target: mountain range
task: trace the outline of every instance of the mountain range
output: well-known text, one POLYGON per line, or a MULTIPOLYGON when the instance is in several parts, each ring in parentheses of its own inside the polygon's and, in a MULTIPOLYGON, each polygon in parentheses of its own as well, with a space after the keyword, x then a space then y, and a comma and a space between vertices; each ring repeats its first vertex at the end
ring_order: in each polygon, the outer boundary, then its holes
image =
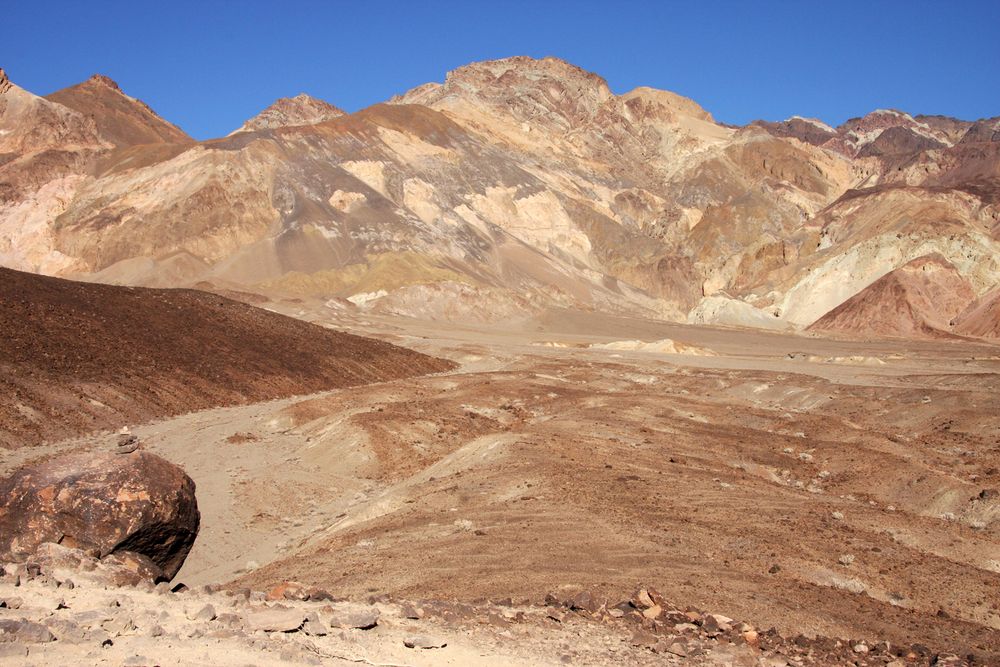
POLYGON ((448 73, 443 83, 429 83, 352 114, 307 95, 281 99, 225 137, 197 142, 102 75, 42 98, 18 87, 0 69, 0 265, 19 270, 113 284, 246 291, 328 301, 338 307, 436 320, 496 322, 567 308, 685 322, 871 336, 996 338, 1000 332, 1000 117, 971 121, 881 109, 834 127, 809 117, 736 126, 719 123, 693 100, 648 87, 616 96, 603 78, 555 58, 516 57, 467 65, 448 73))

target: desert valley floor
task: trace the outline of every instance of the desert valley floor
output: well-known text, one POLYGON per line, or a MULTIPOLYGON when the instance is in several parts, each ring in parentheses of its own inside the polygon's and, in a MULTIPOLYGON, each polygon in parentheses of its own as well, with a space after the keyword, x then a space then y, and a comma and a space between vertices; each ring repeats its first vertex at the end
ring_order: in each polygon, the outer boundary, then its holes
MULTIPOLYGON (((544 605, 582 592, 615 601, 628 599, 640 585, 653 587, 679 609, 706 609, 793 637, 799 634, 929 647, 929 651, 976 657, 980 664, 1000 663, 1000 500, 1000 346, 970 341, 858 341, 626 319, 560 310, 505 326, 474 328, 340 313, 306 302, 273 302, 268 307, 330 327, 377 338, 457 363, 457 367, 440 373, 241 406, 200 411, 131 427, 146 449, 182 466, 195 481, 202 520, 199 537, 175 582, 264 590, 290 580, 354 600, 447 600, 452 603, 544 605)), ((501 630, 487 641, 463 630, 432 657, 436 664, 504 664, 504 655, 523 664, 634 662, 668 663, 682 658, 629 648, 628 639, 542 618, 532 645, 521 630, 501 630)), ((108 449, 111 436, 106 433, 4 451, 0 474, 55 452, 108 449)), ((350 652, 370 664, 424 664, 431 652, 397 656, 368 636, 355 640, 341 632, 340 641, 360 641, 350 652)), ((246 656, 234 651, 216 664, 246 664, 246 656)), ((55 643, 33 656, 66 656, 55 643)), ((702 664, 759 664, 708 659, 702 664)))

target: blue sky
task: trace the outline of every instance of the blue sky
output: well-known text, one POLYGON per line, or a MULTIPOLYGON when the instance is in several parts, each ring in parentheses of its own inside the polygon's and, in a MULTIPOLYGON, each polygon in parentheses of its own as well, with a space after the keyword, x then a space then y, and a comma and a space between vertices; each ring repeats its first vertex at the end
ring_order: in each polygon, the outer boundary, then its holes
POLYGON ((696 100, 723 122, 744 123, 755 118, 782 119, 795 114, 818 117, 833 125, 876 108, 892 107, 916 113, 939 113, 970 119, 1000 114, 1000 0, 961 1, 771 2, 704 0, 700 2, 425 1, 283 2, 148 2, 14 0, 4 4, 0 62, 16 84, 44 95, 100 72, 118 81, 126 92, 143 100, 198 139, 226 134, 278 97, 307 92, 352 112, 428 81, 442 81, 446 71, 473 61, 514 55, 557 56, 604 76, 617 94, 641 85, 672 90, 696 100))

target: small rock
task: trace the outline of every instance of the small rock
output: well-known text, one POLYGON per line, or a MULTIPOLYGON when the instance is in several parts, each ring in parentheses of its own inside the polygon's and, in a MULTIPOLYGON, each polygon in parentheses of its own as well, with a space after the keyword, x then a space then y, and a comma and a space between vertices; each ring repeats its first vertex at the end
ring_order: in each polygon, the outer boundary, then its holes
POLYGON ((855 560, 855 556, 851 554, 844 554, 839 557, 838 561, 841 565, 848 566, 852 564, 855 560))
POLYGON ((267 594, 266 599, 270 601, 291 600, 305 601, 310 598, 305 585, 295 582, 285 581, 271 589, 267 594))
POLYGON ((24 601, 19 597, 11 597, 0 601, 0 607, 4 607, 13 610, 20 609, 24 601))
POLYGON ((55 636, 43 625, 23 619, 18 620, 0 619, 0 642, 37 643, 45 643, 55 641, 55 636))
POLYGON ((576 611, 586 611, 590 613, 596 612, 601 606, 595 597, 588 591, 581 591, 570 601, 570 608, 576 611))
POLYGON ((334 596, 324 589, 313 587, 308 589, 307 593, 308 597, 307 599, 311 601, 334 601, 334 596))
POLYGON ((638 609, 646 609, 654 606, 655 603, 649 593, 647 589, 643 588, 636 592, 632 599, 632 605, 638 609))
POLYGON ((45 624, 56 637, 60 643, 71 644, 80 644, 87 640, 87 632, 76 623, 70 620, 61 618, 51 618, 46 620, 45 624))
POLYGON ((417 620, 422 619, 425 615, 425 610, 410 603, 405 603, 401 609, 401 615, 405 618, 413 620, 417 620))
POLYGON ((114 637, 133 634, 137 628, 132 618, 124 613, 120 613, 101 624, 102 629, 110 635, 114 637))
POLYGON ((550 607, 546 609, 546 618, 553 620, 560 623, 564 621, 565 617, 565 613, 558 609, 554 607, 550 607))
POLYGON ((73 621, 83 627, 90 629, 94 629, 100 627, 104 622, 109 622, 114 618, 109 614, 99 609, 97 610, 91 610, 74 613, 72 616, 73 621))
POLYGON ((867 645, 863 643, 858 643, 853 646, 853 652, 861 654, 865 654, 869 652, 869 649, 867 645))
POLYGON ((140 445, 138 437, 132 434, 121 434, 118 438, 115 450, 117 454, 129 454, 139 449, 140 445))
POLYGON ((188 619, 193 621, 208 622, 215 620, 217 616, 215 609, 211 604, 206 604, 196 612, 188 614, 188 619))
POLYGON ((844 515, 843 513, 838 511, 834 511, 831 516, 836 520, 842 520, 844 519, 844 515))
POLYGON ((878 642, 870 649, 874 652, 886 654, 890 653, 891 649, 891 644, 887 641, 882 641, 878 642))
POLYGON ((369 607, 358 605, 351 605, 335 609, 329 620, 330 627, 342 628, 369 629, 377 626, 380 615, 379 609, 373 606, 369 607))
POLYGON ((318 614, 312 611, 306 618, 305 622, 303 623, 302 630, 306 635, 322 637, 328 635, 328 629, 320 620, 318 614))
POLYGON ((428 649, 443 648, 447 646, 446 642, 424 635, 415 635, 404 638, 403 643, 405 647, 419 649, 428 649))
POLYGON ((249 588, 243 588, 232 591, 229 591, 229 595, 237 600, 244 601, 249 600, 252 592, 249 588))
POLYGON ((657 645, 659 638, 655 635, 645 630, 637 630, 633 635, 630 641, 631 646, 646 648, 651 648, 657 645))
POLYGON ((246 615, 246 624, 249 630, 261 630, 265 632, 295 632, 303 625, 306 615, 303 611, 280 606, 254 610, 246 615))
POLYGON ((237 614, 229 612, 225 612, 218 615, 215 622, 219 625, 230 628, 234 628, 242 626, 242 618, 237 614))
POLYGON ((687 657, 688 653, 688 649, 683 643, 677 642, 673 642, 666 648, 666 652, 676 655, 680 657, 687 657))
POLYGON ((722 632, 727 632, 732 629, 733 619, 719 614, 708 614, 705 618, 710 618, 721 631, 722 632))
POLYGON ((662 607, 655 604, 650 607, 646 609, 642 612, 643 617, 650 620, 653 620, 659 617, 662 612, 662 607))
POLYGON ((709 637, 715 637, 722 633, 722 628, 714 616, 710 614, 706 614, 702 620, 701 626, 702 632, 706 634, 709 637))

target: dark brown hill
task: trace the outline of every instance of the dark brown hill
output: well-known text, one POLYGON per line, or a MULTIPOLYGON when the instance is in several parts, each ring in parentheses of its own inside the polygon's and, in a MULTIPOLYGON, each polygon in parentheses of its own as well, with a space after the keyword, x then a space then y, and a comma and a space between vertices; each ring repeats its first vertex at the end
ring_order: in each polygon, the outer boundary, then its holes
POLYGON ((447 370, 451 363, 375 340, 334 331, 203 292, 122 287, 69 281, 0 268, 0 435, 0 446, 11 447, 216 406, 244 403, 447 370))

